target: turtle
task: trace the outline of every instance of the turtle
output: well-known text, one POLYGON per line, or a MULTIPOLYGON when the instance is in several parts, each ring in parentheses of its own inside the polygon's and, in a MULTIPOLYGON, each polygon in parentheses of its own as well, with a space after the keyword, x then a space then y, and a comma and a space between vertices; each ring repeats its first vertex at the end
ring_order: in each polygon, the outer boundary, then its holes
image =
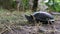
POLYGON ((28 16, 29 15, 25 15, 26 19, 30 22, 32 23, 37 22, 35 23, 41 22, 43 24, 48 24, 49 21, 49 25, 50 24, 54 23, 55 19, 54 21, 54 16, 51 14, 47 12, 39 11, 38 12, 34 12, 34 13, 28 16))

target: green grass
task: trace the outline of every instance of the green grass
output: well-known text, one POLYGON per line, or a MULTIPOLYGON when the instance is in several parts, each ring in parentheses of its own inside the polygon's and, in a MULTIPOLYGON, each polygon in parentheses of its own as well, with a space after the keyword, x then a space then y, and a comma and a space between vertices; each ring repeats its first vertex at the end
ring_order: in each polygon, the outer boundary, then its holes
POLYGON ((10 12, 9 10, 1 9, 0 10, 0 23, 2 24, 6 23, 4 24, 9 23, 9 24, 12 23, 19 25, 23 25, 28 24, 27 20, 24 15, 27 14, 32 13, 30 11, 28 12, 29 11, 23 12, 19 11, 21 12, 16 11, 10 12))

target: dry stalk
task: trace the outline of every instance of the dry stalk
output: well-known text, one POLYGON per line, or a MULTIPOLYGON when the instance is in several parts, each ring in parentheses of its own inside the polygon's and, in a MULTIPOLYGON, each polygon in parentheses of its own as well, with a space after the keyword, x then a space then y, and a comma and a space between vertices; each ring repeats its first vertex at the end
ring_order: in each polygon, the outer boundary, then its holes
POLYGON ((9 31, 13 34, 14 31, 9 27, 12 25, 9 26, 5 24, 4 23, 5 28, 3 28, 2 32, 0 32, 1 33, 2 33, 8 30, 9 31))
POLYGON ((34 16, 32 15, 34 21, 34 25, 36 25, 36 21, 34 16))

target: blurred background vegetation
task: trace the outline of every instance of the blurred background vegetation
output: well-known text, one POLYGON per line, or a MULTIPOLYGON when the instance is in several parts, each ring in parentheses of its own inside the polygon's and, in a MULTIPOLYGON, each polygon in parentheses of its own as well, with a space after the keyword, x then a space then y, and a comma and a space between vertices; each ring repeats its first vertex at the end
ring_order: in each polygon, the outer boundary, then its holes
POLYGON ((60 0, 49 0, 46 4, 48 6, 48 10, 49 9, 53 11, 60 12, 60 0))
MULTIPOLYGON (((35 0, 0 0, 0 6, 1 8, 8 9, 8 10, 12 10, 15 9, 15 10, 18 10, 21 11, 21 10, 24 10, 25 11, 25 10, 32 10, 32 8, 34 4, 33 3, 35 0)), ((39 5, 39 3, 40 3, 40 5, 42 5, 43 6, 44 4, 47 6, 48 6, 47 10, 50 10, 50 11, 60 12, 60 0, 40 0, 40 2, 38 2, 38 5, 39 5), (47 1, 47 2, 44 2, 44 1, 47 1)), ((39 6, 37 6, 40 7, 40 9, 39 10, 41 10, 41 8, 44 9, 45 9, 39 6)), ((39 1, 39 0, 36 0, 39 1)))

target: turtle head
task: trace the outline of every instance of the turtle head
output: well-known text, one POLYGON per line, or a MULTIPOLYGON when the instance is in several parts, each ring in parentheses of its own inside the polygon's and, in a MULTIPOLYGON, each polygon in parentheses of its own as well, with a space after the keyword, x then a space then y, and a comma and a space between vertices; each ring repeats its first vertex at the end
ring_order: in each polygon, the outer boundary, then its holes
POLYGON ((33 22, 34 21, 32 16, 30 15, 31 16, 25 15, 26 18, 29 22, 33 22))

